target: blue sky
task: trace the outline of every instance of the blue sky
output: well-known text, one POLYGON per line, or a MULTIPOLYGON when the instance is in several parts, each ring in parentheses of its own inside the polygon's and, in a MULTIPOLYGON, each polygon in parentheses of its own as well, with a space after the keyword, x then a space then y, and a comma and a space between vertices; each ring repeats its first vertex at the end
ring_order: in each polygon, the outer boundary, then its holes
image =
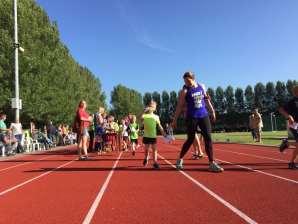
POLYGON ((179 90, 182 85, 182 73, 188 69, 196 73, 198 81, 204 83, 207 87, 228 86, 245 88, 248 84, 253 85, 258 82, 263 82, 292 79, 298 79, 298 1, 293 0, 129 0, 37 0, 38 4, 47 12, 51 20, 57 22, 60 31, 61 39, 68 47, 72 55, 80 64, 89 68, 101 80, 104 92, 109 96, 114 85, 121 84, 134 89, 142 93, 166 90, 179 90))

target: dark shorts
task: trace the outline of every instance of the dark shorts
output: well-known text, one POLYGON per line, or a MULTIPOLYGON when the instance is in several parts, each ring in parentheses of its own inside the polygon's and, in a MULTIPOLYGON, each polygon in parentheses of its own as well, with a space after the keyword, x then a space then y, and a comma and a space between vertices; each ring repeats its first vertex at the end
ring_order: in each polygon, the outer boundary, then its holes
POLYGON ((131 142, 132 143, 138 144, 138 139, 132 139, 130 140, 131 142))
POLYGON ((153 138, 143 137, 143 144, 156 144, 157 143, 157 139, 155 138, 153 138))
POLYGON ((293 136, 295 141, 298 142, 298 130, 296 130, 292 128, 289 129, 293 136))

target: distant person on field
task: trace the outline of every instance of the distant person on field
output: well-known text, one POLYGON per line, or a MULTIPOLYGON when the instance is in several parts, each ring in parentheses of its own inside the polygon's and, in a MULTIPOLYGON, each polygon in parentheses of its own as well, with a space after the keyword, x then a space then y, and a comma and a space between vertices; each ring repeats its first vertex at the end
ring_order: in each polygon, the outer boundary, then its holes
POLYGON ((257 108, 253 110, 253 125, 255 134, 256 142, 261 142, 261 138, 263 125, 262 117, 260 113, 259 113, 257 108))
POLYGON ((254 114, 252 114, 254 113, 250 114, 249 119, 249 129, 250 129, 253 140, 254 141, 256 140, 255 127, 256 129, 254 121, 254 114))
POLYGON ((286 104, 279 108, 279 112, 288 120, 289 128, 289 129, 293 135, 295 140, 295 142, 289 142, 288 139, 284 139, 281 144, 279 148, 281 153, 282 152, 291 146, 295 148, 292 155, 291 159, 288 165, 289 169, 298 169, 298 164, 294 162, 297 161, 298 153, 298 85, 295 86, 294 86, 292 91, 293 95, 293 98, 286 103, 286 104))

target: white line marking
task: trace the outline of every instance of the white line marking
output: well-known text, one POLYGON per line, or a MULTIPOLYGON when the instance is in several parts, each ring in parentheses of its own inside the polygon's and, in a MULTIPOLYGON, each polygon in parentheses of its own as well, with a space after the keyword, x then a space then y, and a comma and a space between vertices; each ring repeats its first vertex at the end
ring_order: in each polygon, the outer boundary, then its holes
MULTIPOLYGON (((216 156, 216 160, 230 164, 234 166, 237 166, 254 172, 261 173, 261 174, 269 176, 280 179, 293 183, 297 184, 298 182, 298 181, 290 179, 280 176, 273 174, 258 170, 254 169, 250 167, 234 164, 231 162, 229 162, 224 160, 218 159, 216 156)), ((241 155, 245 155, 259 158, 259 157, 254 155, 242 153, 233 152, 228 150, 224 150, 216 149, 216 150, 220 151, 233 153, 241 155)), ((260 157, 261 158, 269 159, 274 160, 285 162, 289 162, 288 161, 275 159, 268 157, 260 157)), ((205 156, 204 156, 204 157, 208 158, 205 156)))
MULTIPOLYGON (((181 170, 178 171, 190 180, 199 187, 216 199, 221 203, 228 208, 237 215, 246 221, 247 223, 252 224, 257 224, 257 222, 249 217, 244 213, 235 207, 215 193, 205 186, 199 182, 183 171, 181 170)), ((158 156, 161 158, 167 163, 171 166, 176 169, 176 167, 170 162, 160 155, 158 156)))
POLYGON ((248 156, 251 157, 263 159, 267 159, 281 162, 288 162, 287 160, 275 159, 275 158, 260 156, 253 155, 244 153, 235 152, 227 150, 216 149, 216 151, 220 151, 227 152, 235 154, 248 156))
MULTIPOLYGON (((0 172, 12 169, 16 167, 22 166, 25 165, 30 164, 36 161, 41 161, 47 158, 57 156, 55 155, 49 155, 51 156, 44 157, 40 159, 34 161, 28 162, 24 162, 20 164, 8 167, 0 170, 0 172)), ((16 162, 18 161, 14 161, 12 162, 16 162)))
POLYGON ((99 192, 94 201, 92 205, 83 222, 83 224, 88 224, 90 223, 103 196, 112 176, 117 165, 123 152, 121 152, 118 157, 112 168, 112 169, 109 173, 109 174, 106 179, 99 192))
POLYGON ((230 162, 216 158, 216 160, 230 164, 234 166, 240 167, 251 171, 256 172, 269 176, 284 180, 290 182, 297 184, 298 184, 298 181, 297 181, 290 179, 286 178, 276 175, 269 173, 254 169, 250 167, 234 164, 230 162))
POLYGON ((3 194, 9 193, 9 192, 21 187, 40 178, 53 172, 54 171, 66 166, 75 161, 77 160, 73 160, 71 161, 70 161, 61 165, 60 166, 49 171, 47 171, 47 172, 35 177, 21 183, 15 186, 1 192, 0 191, 0 196, 5 195, 3 194))
MULTIPOLYGON (((264 146, 260 145, 244 144, 240 144, 234 143, 236 144, 231 143, 231 145, 234 145, 245 146, 239 149, 242 151, 245 150, 249 150, 261 152, 265 152, 277 154, 285 154, 283 155, 290 154, 289 151, 290 150, 287 150, 281 153, 278 149, 279 146, 264 146), (269 148, 275 148, 273 149, 267 149, 269 148), (258 147, 255 147, 256 146, 258 147)), ((224 146, 227 146, 223 148, 228 148, 229 144, 221 144, 220 148, 221 147, 224 146)), ((291 149, 293 148, 289 148, 287 149, 291 149)))

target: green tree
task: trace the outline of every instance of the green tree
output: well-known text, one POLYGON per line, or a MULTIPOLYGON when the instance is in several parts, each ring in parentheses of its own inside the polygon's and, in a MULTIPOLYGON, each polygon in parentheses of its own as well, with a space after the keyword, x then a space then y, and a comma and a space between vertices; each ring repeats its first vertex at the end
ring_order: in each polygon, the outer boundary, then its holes
POLYGON ((235 102, 234 93, 233 87, 229 85, 226 89, 224 93, 226 101, 227 111, 229 113, 235 111, 235 107, 234 107, 235 102))
MULTIPOLYGON (((88 69, 78 64, 70 54, 68 49, 60 40, 60 36, 57 24, 51 21, 45 11, 33 0, 23 0, 18 2, 19 41, 25 52, 19 56, 20 79, 20 97, 23 103, 23 108, 21 111, 21 119, 22 123, 28 122, 30 118, 34 118, 38 123, 45 122, 50 119, 57 123, 72 123, 75 110, 80 100, 86 100, 90 111, 97 110, 99 105, 105 106, 105 96, 102 90, 100 80, 88 69)), ((0 107, 11 113, 10 104, 10 100, 14 95, 14 78, 13 31, 13 1, 9 0, 0 0, 0 77, 2 81, 0 83, 1 92, 0 99, 0 107)))
POLYGON ((148 92, 144 94, 143 99, 143 103, 146 107, 152 99, 152 97, 151 93, 148 93, 148 92))
POLYGON ((167 91, 163 91, 162 94, 161 99, 162 97, 161 108, 161 119, 162 123, 169 123, 170 121, 170 115, 169 111, 170 107, 170 97, 167 91))
POLYGON ((235 93, 235 110, 239 113, 243 113, 245 108, 244 97, 243 90, 240 88, 236 88, 235 93))
POLYGON ((118 85, 113 88, 113 89, 111 93, 111 97, 112 111, 118 120, 119 119, 120 119, 127 115, 131 113, 136 115, 140 115, 143 109, 142 98, 141 94, 136 91, 132 89, 130 89, 122 85, 118 85))
POLYGON ((215 93, 214 89, 210 88, 208 88, 207 91, 207 93, 210 97, 212 103, 214 104, 215 98, 215 93))
POLYGON ((253 88, 249 85, 248 85, 245 90, 245 94, 244 92, 245 98, 245 111, 249 113, 251 112, 254 107, 254 95, 253 88))
POLYGON ((178 99, 177 98, 177 93, 175 91, 171 91, 170 94, 169 110, 169 115, 172 119, 174 116, 174 115, 176 108, 178 99))
POLYGON ((292 90, 295 85, 297 85, 297 81, 295 80, 287 80, 286 84, 287 92, 287 99, 288 99, 292 98, 293 94, 292 96, 292 90))
POLYGON ((216 89, 215 96, 215 100, 214 104, 216 112, 220 114, 224 114, 226 111, 226 102, 224 96, 224 89, 223 91, 222 87, 217 87, 216 89))
POLYGON ((156 91, 155 90, 152 94, 152 98, 157 104, 156 113, 159 117, 160 115, 161 102, 161 98, 160 93, 159 93, 156 91))
POLYGON ((265 97, 266 91, 265 86, 261 83, 257 83, 254 88, 254 102, 255 106, 261 110, 263 110, 265 102, 265 97))
POLYGON ((276 103, 277 101, 278 105, 281 105, 285 104, 285 103, 287 99, 287 92, 286 87, 284 83, 285 82, 277 81, 276 85, 275 89, 276 87, 276 103))
POLYGON ((273 112, 275 111, 277 106, 275 101, 276 93, 275 86, 273 82, 268 82, 266 85, 265 102, 265 111, 269 112, 273 112))

